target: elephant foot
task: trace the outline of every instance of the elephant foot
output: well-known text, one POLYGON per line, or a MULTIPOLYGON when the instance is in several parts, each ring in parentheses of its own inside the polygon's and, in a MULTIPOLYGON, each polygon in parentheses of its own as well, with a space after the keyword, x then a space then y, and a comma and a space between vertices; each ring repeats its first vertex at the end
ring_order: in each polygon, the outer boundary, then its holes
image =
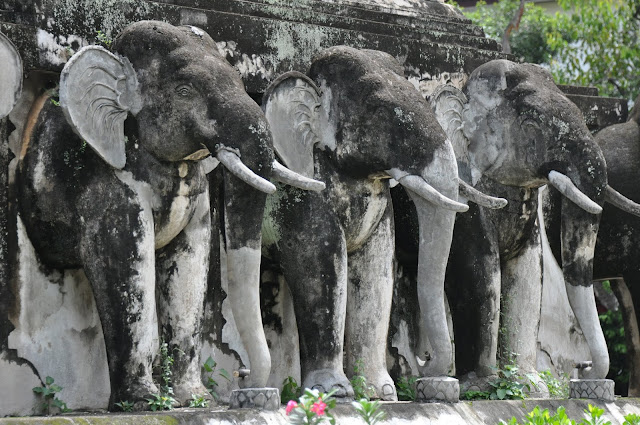
POLYGON ((113 390, 109 410, 114 411, 122 410, 121 408, 115 405, 115 403, 125 402, 129 402, 133 403, 133 411, 142 411, 149 410, 149 405, 148 400, 152 398, 155 395, 159 393, 157 386, 152 382, 140 382, 129 385, 125 388, 120 390, 121 391, 113 390))
POLYGON ((374 378, 371 378, 370 383, 375 390, 376 394, 373 398, 376 398, 385 401, 397 401, 397 396, 396 389, 394 383, 392 379, 386 370, 380 372, 376 374, 374 378))
POLYGON ((332 390, 337 390, 333 396, 334 398, 340 399, 353 398, 354 394, 353 389, 349 381, 342 371, 337 371, 330 369, 320 369, 308 373, 303 383, 303 387, 306 388, 316 389, 323 393, 326 393, 332 390))
POLYGON ((194 395, 197 396, 202 396, 211 403, 211 402, 215 401, 207 389, 202 383, 203 382, 190 382, 178 383, 174 384, 173 389, 174 393, 173 397, 179 404, 179 405, 184 407, 189 405, 190 401, 194 395))
POLYGON ((470 391, 487 392, 491 392, 493 388, 489 383, 494 381, 499 378, 495 373, 490 375, 483 376, 479 376, 475 372, 471 372, 458 378, 459 379, 460 391, 462 397, 465 393, 470 391))

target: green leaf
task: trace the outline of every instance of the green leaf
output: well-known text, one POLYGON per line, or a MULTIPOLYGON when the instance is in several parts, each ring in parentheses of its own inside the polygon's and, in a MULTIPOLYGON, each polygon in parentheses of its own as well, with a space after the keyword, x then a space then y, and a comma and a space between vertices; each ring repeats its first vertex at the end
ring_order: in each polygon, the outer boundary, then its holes
POLYGON ((45 384, 48 386, 54 383, 54 379, 52 377, 48 376, 46 376, 45 380, 45 384))

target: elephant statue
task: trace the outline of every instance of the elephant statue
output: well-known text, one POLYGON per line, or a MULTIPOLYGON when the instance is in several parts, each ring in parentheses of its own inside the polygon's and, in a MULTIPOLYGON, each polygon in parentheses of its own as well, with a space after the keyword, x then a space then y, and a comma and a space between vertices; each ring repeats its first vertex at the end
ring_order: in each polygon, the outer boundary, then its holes
POLYGON ((0 119, 4 119, 11 111, 20 97, 22 90, 23 69, 21 56, 15 46, 4 34, 0 33, 0 58, 2 65, 2 71, 0 79, 0 119))
POLYGON ((383 52, 336 46, 316 54, 307 75, 296 72, 285 73, 275 80, 265 92, 262 105, 274 136, 275 151, 284 164, 299 174, 325 182, 327 189, 317 193, 288 188, 270 197, 263 227, 263 251, 281 270, 292 293, 300 338, 302 385, 309 388, 336 389, 338 397, 352 397, 353 391, 344 371, 343 354, 346 359, 346 369, 350 374, 361 359, 359 370, 376 391, 375 397, 385 400, 397 400, 396 391, 386 366, 386 343, 393 286, 394 228, 389 186, 391 178, 407 189, 419 213, 421 242, 419 281, 421 316, 440 350, 424 374, 444 375, 451 351, 443 300, 443 280, 456 212, 467 211, 468 205, 457 201, 460 189, 479 202, 505 204, 474 190, 459 180, 453 149, 426 101, 404 76, 403 69, 393 57, 383 52))
POLYGON ((508 198, 509 206, 501 211, 471 206, 469 213, 459 216, 456 222, 446 283, 452 312, 456 345, 456 370, 458 375, 469 377, 473 372, 481 379, 495 373, 498 351, 507 356, 514 352, 520 355, 519 362, 526 362, 525 372, 535 371, 536 340, 541 290, 541 253, 536 224, 537 210, 537 188, 547 183, 561 193, 562 221, 557 233, 562 242, 561 258, 570 304, 586 337, 593 359, 593 367, 583 372, 585 377, 604 378, 609 365, 606 345, 599 324, 592 288, 592 262, 602 204, 607 200, 626 210, 635 208, 631 201, 618 195, 607 183, 607 168, 602 152, 587 128, 581 112, 555 85, 549 72, 536 65, 515 63, 505 60, 494 60, 480 66, 471 73, 463 91, 451 86, 442 86, 430 99, 440 122, 452 141, 458 162, 460 177, 479 190, 508 198))
MULTIPOLYGON (((595 249, 593 263, 593 280, 611 280, 611 286, 623 305, 628 303, 625 320, 625 336, 628 342, 627 354, 630 362, 629 396, 640 396, 640 347, 637 339, 638 329, 637 318, 633 312, 640 310, 640 266, 637 261, 640 256, 640 226, 639 209, 631 213, 617 208, 611 208, 606 203, 602 213, 595 249), (624 302, 628 291, 632 302, 624 302), (616 280, 623 280, 626 285, 620 285, 616 280)), ((595 140, 601 148, 607 164, 607 173, 609 184, 631 199, 640 201, 640 192, 636 184, 640 176, 640 109, 637 105, 631 112, 627 122, 606 127, 595 135, 595 140)), ((561 218, 558 206, 558 195, 552 191, 543 204, 544 210, 545 224, 550 235, 555 235, 561 218)), ((561 240, 549 237, 549 242, 556 259, 561 260, 561 240)), ((640 95, 634 103, 640 105, 640 95)))
POLYGON ((44 264, 55 269, 83 268, 92 287, 105 338, 111 386, 110 407, 122 400, 138 402, 159 391, 152 380, 152 364, 161 337, 176 360, 172 366, 174 398, 181 403, 206 390, 201 381, 199 357, 201 325, 209 262, 211 231, 208 172, 219 163, 223 163, 224 230, 230 298, 238 329, 249 356, 252 371, 246 386, 264 387, 270 372, 270 356, 262 329, 259 299, 259 276, 262 219, 267 194, 276 189, 269 179, 318 188, 324 185, 299 176, 274 161, 270 128, 260 107, 246 93, 238 72, 227 62, 207 33, 193 26, 176 27, 163 22, 143 21, 129 25, 114 41, 111 52, 99 46, 85 46, 70 59, 61 73, 58 106, 49 100, 53 93, 47 92, 35 101, 25 127, 17 174, 19 212, 33 246, 44 264))

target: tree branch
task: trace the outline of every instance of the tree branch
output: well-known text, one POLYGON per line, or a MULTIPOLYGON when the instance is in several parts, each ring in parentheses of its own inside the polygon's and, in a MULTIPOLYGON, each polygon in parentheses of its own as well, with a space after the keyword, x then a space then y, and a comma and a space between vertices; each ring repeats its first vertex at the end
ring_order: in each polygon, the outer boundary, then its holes
POLYGON ((504 53, 511 54, 511 48, 509 40, 511 32, 518 29, 524 12, 525 4, 525 0, 520 0, 520 4, 518 9, 506 28, 502 38, 502 49, 504 53))

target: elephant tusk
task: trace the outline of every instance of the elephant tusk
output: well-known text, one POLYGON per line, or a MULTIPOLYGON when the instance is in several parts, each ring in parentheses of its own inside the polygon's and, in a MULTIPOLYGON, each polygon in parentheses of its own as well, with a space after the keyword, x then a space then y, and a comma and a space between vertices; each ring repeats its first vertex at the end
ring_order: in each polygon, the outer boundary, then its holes
POLYGON ((326 186, 323 182, 305 177, 287 168, 274 159, 272 166, 273 173, 272 174, 272 178, 280 182, 305 190, 315 191, 318 192, 324 190, 326 186))
POLYGON ((217 152, 216 156, 223 165, 234 175, 256 189, 267 194, 271 194, 275 192, 276 188, 272 183, 256 174, 245 165, 235 153, 225 149, 221 149, 217 152))
POLYGON ((548 176, 550 184, 566 197, 581 208, 590 213, 594 214, 598 214, 602 212, 602 207, 596 203, 578 189, 571 180, 570 178, 563 174, 552 170, 548 176))
POLYGON ((637 203, 629 199, 611 187, 612 186, 607 185, 605 191, 605 201, 615 206, 621 210, 627 212, 636 216, 640 217, 640 204, 637 203))
POLYGON ((478 190, 461 179, 459 179, 459 186, 460 194, 471 201, 483 207, 494 209, 500 209, 506 206, 508 203, 507 199, 489 196, 478 190))
POLYGON ((402 185, 427 201, 439 207, 457 212, 465 212, 469 209, 468 205, 452 200, 443 195, 425 181, 422 177, 415 175, 407 175, 397 178, 392 175, 402 185))
POLYGON ((419 367, 424 367, 426 363, 426 360, 422 360, 419 356, 416 355, 416 360, 419 367))

